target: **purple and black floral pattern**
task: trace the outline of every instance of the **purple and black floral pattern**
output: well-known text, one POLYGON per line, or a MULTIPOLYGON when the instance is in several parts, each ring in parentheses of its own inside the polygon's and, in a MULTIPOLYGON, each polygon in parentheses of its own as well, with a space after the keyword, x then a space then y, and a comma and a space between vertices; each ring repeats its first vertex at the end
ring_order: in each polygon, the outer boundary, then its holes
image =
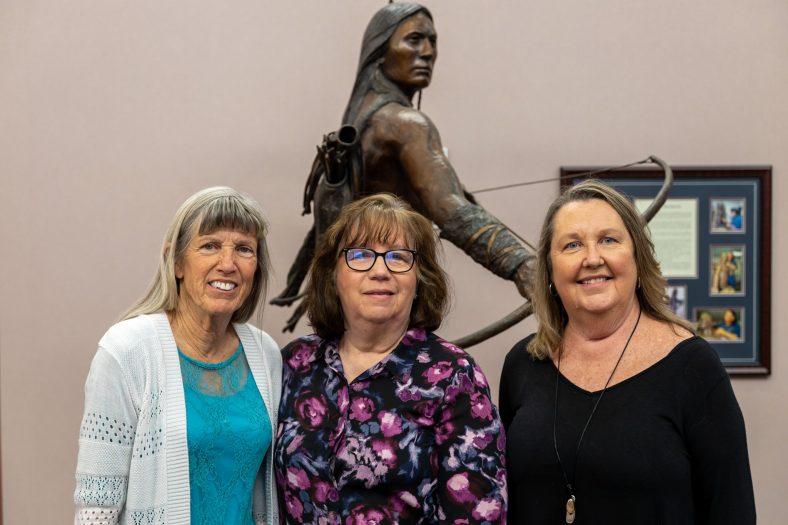
POLYGON ((322 525, 447 524, 504 524, 507 502, 504 459, 505 441, 496 407, 491 402, 487 380, 468 353, 422 329, 411 329, 392 353, 348 384, 344 376, 336 341, 324 341, 316 336, 302 337, 283 349, 284 375, 275 453, 275 466, 284 522, 322 525))

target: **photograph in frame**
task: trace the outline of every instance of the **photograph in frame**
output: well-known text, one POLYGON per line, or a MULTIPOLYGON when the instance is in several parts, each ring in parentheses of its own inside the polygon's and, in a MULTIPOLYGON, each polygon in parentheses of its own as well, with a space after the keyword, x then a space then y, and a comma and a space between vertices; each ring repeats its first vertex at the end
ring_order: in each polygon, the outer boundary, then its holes
POLYGON ((693 320, 697 334, 698 335, 710 341, 721 342, 738 342, 745 341, 744 323, 745 315, 744 308, 732 306, 733 307, 699 307, 693 309, 693 320))
POLYGON ((745 271, 745 246, 740 244, 711 245, 709 258, 710 266, 709 278, 710 276, 709 289, 710 295, 744 295, 745 271))
POLYGON ((712 197, 710 200, 710 233, 746 233, 746 226, 745 222, 746 212, 745 208, 746 198, 718 198, 712 197))
POLYGON ((665 288, 665 293, 668 305, 671 311, 680 317, 688 320, 687 309, 687 285, 674 285, 668 284, 665 288))

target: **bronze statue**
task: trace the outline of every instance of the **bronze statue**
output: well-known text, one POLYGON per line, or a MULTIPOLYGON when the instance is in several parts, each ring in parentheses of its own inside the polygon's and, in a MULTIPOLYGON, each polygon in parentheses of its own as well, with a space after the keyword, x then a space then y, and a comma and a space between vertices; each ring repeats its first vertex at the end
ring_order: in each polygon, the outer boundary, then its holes
MULTIPOLYGON (((429 86, 437 55, 437 37, 431 13, 423 6, 411 3, 390 3, 378 11, 369 22, 364 35, 356 80, 339 130, 326 135, 316 157, 305 188, 304 213, 310 213, 314 202, 315 221, 290 269, 285 290, 270 303, 284 307, 300 299, 299 293, 317 244, 344 204, 360 196, 380 192, 391 192, 403 198, 440 228, 441 236, 456 245, 485 267, 502 278, 513 281, 522 296, 528 298, 533 251, 522 243, 496 218, 479 205, 470 193, 466 192, 443 151, 438 130, 428 117, 412 104, 414 97, 421 98, 421 90, 429 86)), ((518 322, 531 313, 527 302, 497 322, 455 342, 461 346, 468 347, 494 335, 518 322)), ((658 158, 650 157, 644 161, 658 163, 666 173, 665 185, 644 217, 651 218, 666 199, 672 180, 670 168, 658 158)), ((293 330, 304 310, 300 304, 285 326, 285 330, 293 330)))
MULTIPOLYGON (((390 192, 402 197, 440 228, 442 237, 452 242, 481 264, 502 278, 514 281, 520 293, 527 298, 532 252, 520 243, 500 221, 477 204, 473 196, 466 192, 443 151, 438 130, 429 118, 413 105, 413 98, 430 84, 437 53, 437 37, 431 13, 421 5, 409 3, 391 3, 379 10, 370 21, 364 35, 356 81, 339 131, 326 136, 313 166, 305 193, 305 213, 309 213, 310 201, 315 201, 315 223, 288 275, 287 288, 270 303, 287 306, 296 300, 316 243, 345 203, 362 195, 380 192, 390 192)), ((284 329, 292 331, 301 314, 299 308, 284 329)))

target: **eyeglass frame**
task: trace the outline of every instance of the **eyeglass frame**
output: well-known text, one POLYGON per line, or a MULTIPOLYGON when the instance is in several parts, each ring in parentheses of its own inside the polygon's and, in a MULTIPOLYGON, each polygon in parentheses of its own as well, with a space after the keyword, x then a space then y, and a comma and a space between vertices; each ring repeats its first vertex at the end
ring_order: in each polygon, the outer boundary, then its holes
POLYGON ((387 250, 384 252, 378 252, 366 247, 348 247, 341 250, 344 255, 344 259, 349 269, 358 272, 368 272, 375 266, 378 257, 382 257, 386 268, 389 272, 397 274, 407 273, 412 270, 415 265, 418 252, 410 249, 402 248, 387 250), (399 251, 410 252, 413 256, 413 260, 411 266, 406 270, 392 270, 388 265, 386 255, 392 252, 401 252, 399 251), (351 267, 350 262, 348 259, 348 253, 352 250, 365 250, 374 254, 375 256, 369 268, 365 270, 361 270, 351 267))

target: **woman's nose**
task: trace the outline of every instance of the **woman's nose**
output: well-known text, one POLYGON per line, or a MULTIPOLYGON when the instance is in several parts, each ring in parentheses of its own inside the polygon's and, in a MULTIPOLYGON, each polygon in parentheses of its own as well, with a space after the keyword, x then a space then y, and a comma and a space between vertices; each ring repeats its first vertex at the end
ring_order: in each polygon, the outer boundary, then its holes
POLYGON ((235 267, 235 254, 234 250, 230 249, 222 249, 219 254, 219 261, 218 266, 221 270, 226 271, 232 271, 235 267))
POLYGON ((372 276, 375 277, 383 276, 386 277, 390 275, 390 272, 385 264, 384 256, 378 255, 375 260, 372 267, 369 271, 372 276))
POLYGON ((584 265, 588 267, 596 267, 600 266, 604 264, 604 260, 599 252, 594 246, 588 248, 584 262, 584 265))

